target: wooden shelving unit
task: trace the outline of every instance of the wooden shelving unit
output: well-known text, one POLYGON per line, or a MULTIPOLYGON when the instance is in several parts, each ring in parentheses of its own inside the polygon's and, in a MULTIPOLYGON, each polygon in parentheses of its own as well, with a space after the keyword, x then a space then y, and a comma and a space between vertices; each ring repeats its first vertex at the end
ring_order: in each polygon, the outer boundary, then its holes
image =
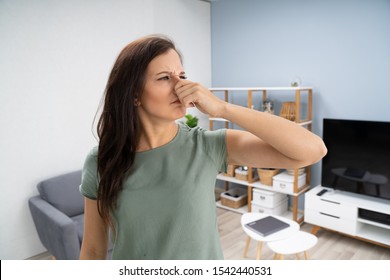
MULTIPOLYGON (((295 122, 300 125, 305 126, 308 130, 312 131, 312 96, 313 92, 311 87, 229 87, 225 88, 219 87, 209 89, 214 93, 222 92, 224 95, 224 100, 229 103, 229 94, 247 94, 247 107, 253 109, 253 98, 254 94, 261 94, 262 101, 266 100, 269 95, 276 96, 283 94, 289 96, 294 94, 295 110, 295 122), (304 94, 307 98, 307 107, 306 118, 302 119, 301 114, 301 106, 304 94)), ((221 174, 216 177, 219 180, 225 181, 225 189, 228 190, 229 186, 229 182, 239 184, 248 187, 248 205, 239 209, 230 209, 233 211, 241 213, 250 212, 251 210, 252 192, 253 188, 263 189, 269 191, 275 191, 272 187, 263 185, 259 182, 252 182, 253 175, 251 166, 248 170, 248 181, 237 180, 236 178, 225 176, 221 174)), ((310 167, 305 167, 306 177, 306 184, 302 187, 298 188, 298 169, 294 170, 294 191, 286 194, 292 197, 292 210, 287 214, 290 218, 299 223, 303 222, 304 218, 303 211, 298 210, 298 198, 310 189, 310 167)), ((224 127, 229 129, 230 122, 221 118, 209 118, 210 131, 214 129, 214 122, 224 122, 224 127)), ((220 207, 227 208, 221 205, 217 205, 220 207)))

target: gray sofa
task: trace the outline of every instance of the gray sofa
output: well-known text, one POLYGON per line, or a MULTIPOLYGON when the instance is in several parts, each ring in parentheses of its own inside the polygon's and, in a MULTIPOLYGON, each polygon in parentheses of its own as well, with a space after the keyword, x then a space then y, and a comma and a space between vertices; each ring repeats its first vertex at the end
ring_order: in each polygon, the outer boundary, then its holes
MULTIPOLYGON (((81 170, 50 178, 41 182, 37 186, 39 193, 40 194, 29 199, 29 206, 34 223, 40 239, 43 245, 56 259, 65 260, 71 260, 78 259, 83 238, 84 218, 84 197, 79 193, 79 188, 81 181, 81 170)), ((108 256, 112 254, 110 249, 108 256)))

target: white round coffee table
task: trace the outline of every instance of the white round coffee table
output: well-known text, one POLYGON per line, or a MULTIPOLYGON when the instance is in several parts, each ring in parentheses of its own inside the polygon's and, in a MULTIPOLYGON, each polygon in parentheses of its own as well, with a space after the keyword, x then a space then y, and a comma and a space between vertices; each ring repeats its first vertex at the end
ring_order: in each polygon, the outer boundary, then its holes
POLYGON ((290 219, 275 215, 266 214, 260 213, 244 213, 241 218, 241 225, 244 231, 248 236, 244 252, 244 257, 246 257, 250 242, 251 239, 258 241, 257 255, 256 257, 257 261, 261 256, 262 243, 267 242, 285 239, 290 237, 294 235, 295 233, 299 231, 300 227, 298 223, 290 219), (268 216, 272 216, 284 222, 289 224, 289 227, 264 237, 257 233, 247 228, 245 225, 254 221, 260 219, 267 217, 268 216))
POLYGON ((307 251, 317 243, 318 239, 315 235, 302 231, 298 231, 290 237, 281 240, 271 241, 267 243, 268 247, 275 253, 275 259, 280 258, 278 259, 283 259, 283 255, 295 254, 299 260, 299 253, 304 252, 304 258, 308 260, 307 251))

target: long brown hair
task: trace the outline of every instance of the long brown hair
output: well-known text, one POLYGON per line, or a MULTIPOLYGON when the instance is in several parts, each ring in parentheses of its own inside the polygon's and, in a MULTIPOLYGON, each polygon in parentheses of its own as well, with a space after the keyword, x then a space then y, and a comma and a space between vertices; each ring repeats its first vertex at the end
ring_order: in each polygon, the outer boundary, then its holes
POLYGON ((111 72, 106 86, 104 100, 104 106, 97 125, 97 132, 99 139, 97 166, 98 172, 100 177, 97 197, 98 211, 104 222, 114 228, 114 225, 111 219, 111 215, 117 204, 118 196, 122 189, 122 185, 125 178, 131 174, 131 168, 134 162, 136 151, 140 136, 140 128, 139 117, 137 113, 136 104, 142 93, 145 85, 145 78, 148 65, 155 57, 165 53, 171 49, 175 50, 181 58, 180 54, 171 40, 163 36, 147 36, 132 42, 125 47, 120 53, 115 63, 111 72))

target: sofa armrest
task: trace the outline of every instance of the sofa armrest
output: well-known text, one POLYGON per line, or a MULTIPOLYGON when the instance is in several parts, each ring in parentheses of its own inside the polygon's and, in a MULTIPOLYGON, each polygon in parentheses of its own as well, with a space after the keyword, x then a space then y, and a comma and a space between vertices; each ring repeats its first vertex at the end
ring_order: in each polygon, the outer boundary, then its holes
POLYGON ((80 242, 77 233, 76 226, 71 218, 66 215, 38 196, 35 196, 29 199, 29 208, 40 239, 42 243, 50 253, 54 255, 58 259, 78 259, 80 251, 80 242))

